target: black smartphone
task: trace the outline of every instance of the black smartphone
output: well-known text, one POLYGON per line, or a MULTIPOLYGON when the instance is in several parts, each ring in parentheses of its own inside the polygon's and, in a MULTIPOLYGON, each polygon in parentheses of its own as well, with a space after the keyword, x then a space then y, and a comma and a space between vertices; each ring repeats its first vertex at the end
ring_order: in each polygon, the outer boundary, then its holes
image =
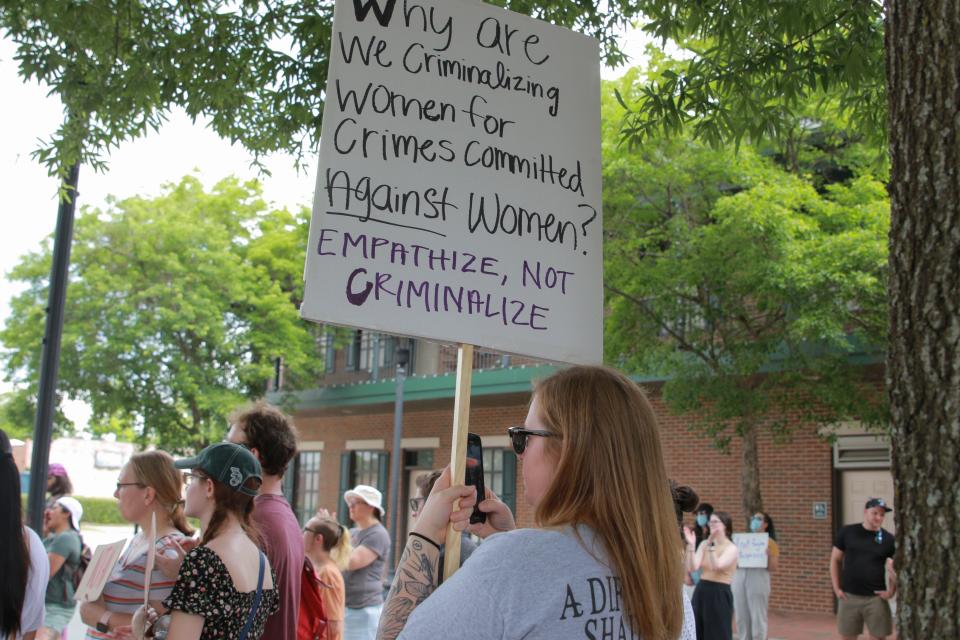
POLYGON ((483 455, 481 439, 478 435, 468 432, 467 444, 465 478, 465 484, 469 486, 475 486, 477 493, 477 502, 470 517, 469 523, 484 523, 486 519, 486 514, 478 509, 477 505, 485 499, 485 493, 483 463, 483 455))

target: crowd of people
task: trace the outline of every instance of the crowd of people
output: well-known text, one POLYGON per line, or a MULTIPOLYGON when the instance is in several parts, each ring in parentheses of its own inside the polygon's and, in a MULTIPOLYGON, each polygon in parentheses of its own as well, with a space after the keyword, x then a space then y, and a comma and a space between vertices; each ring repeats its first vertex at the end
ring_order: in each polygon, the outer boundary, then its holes
MULTIPOLYGON (((766 535, 766 566, 740 566, 731 515, 699 501, 696 491, 668 480, 654 412, 638 385, 610 368, 578 366, 560 371, 536 384, 524 424, 507 429, 513 450, 522 462, 524 496, 536 515, 534 528, 517 528, 512 511, 489 488, 479 505, 475 489, 451 482, 449 467, 420 477, 410 505, 413 524, 385 599, 384 580, 392 566, 382 495, 374 486, 358 485, 344 494, 352 529, 322 509, 302 527, 282 492, 284 475, 297 450, 297 434, 288 415, 262 402, 232 415, 225 441, 207 446, 194 457, 176 460, 162 450, 134 453, 120 471, 114 494, 120 515, 137 528, 97 599, 79 604, 87 639, 146 639, 391 640, 395 638, 491 638, 640 637, 650 640, 732 640, 735 620, 738 640, 766 640, 771 571, 776 571, 781 553, 772 517, 761 510, 749 518, 748 531, 766 535), (449 525, 462 534, 460 570, 443 582, 444 543, 449 525), (474 506, 486 514, 485 522, 469 523, 474 506), (683 525, 683 513, 695 513, 694 525, 683 525), (156 555, 156 569, 146 571, 150 555, 156 555), (199 538, 187 519, 199 522, 199 538)), ((76 579, 86 549, 80 534, 83 511, 62 465, 50 464, 43 538, 23 523, 18 474, 7 435, 0 429, 0 572, 0 639, 59 640, 74 615, 76 579)), ((873 639, 891 633, 889 601, 896 589, 892 568, 894 537, 881 526, 889 507, 880 498, 865 505, 863 522, 840 529, 829 565, 840 608, 837 625, 843 638, 855 638, 865 624, 873 639)))

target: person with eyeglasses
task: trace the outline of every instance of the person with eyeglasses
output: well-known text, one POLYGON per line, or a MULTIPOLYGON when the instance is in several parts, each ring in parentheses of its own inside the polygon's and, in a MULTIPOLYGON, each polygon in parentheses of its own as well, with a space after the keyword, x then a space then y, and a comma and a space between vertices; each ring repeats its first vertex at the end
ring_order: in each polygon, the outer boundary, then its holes
POLYGON ((303 529, 303 537, 306 556, 301 583, 301 596, 297 640, 341 640, 343 636, 345 609, 345 585, 341 572, 347 568, 352 550, 350 533, 344 526, 332 518, 325 515, 317 515, 309 520, 303 529))
POLYGON ((377 636, 380 640, 455 637, 459 639, 524 638, 530 640, 564 638, 642 637, 648 640, 693 640, 693 613, 682 589, 684 555, 654 412, 641 389, 625 375, 605 367, 576 366, 561 370, 536 384, 524 425, 507 430, 521 464, 525 499, 535 511, 536 528, 517 529, 509 508, 490 491, 478 507, 488 515, 486 523, 468 524, 477 496, 474 488, 452 483, 447 466, 421 510, 407 542, 384 610, 377 636), (461 569, 438 587, 439 549, 450 523, 456 531, 468 529, 485 540, 461 569))
POLYGON ((855 640, 866 625, 871 640, 882 640, 893 632, 892 618, 889 601, 896 594, 896 581, 892 570, 895 542, 893 534, 882 527, 886 514, 892 511, 883 498, 871 498, 865 503, 862 522, 843 526, 837 534, 831 554, 830 571, 832 586, 838 601, 837 621, 838 631, 844 640, 855 640))
MULTIPOLYGON (((181 498, 183 485, 181 473, 175 468, 173 458, 165 452, 157 450, 133 454, 120 471, 114 494, 119 512, 125 521, 138 525, 138 531, 117 562, 99 598, 94 601, 82 603, 80 607, 81 618, 87 626, 86 638, 99 639, 130 638, 133 613, 142 602, 146 579, 145 571, 150 545, 154 545, 157 556, 176 556, 176 548, 195 532, 186 521, 181 498), (157 529, 154 541, 148 538, 154 515, 157 529)), ((150 600, 159 612, 166 613, 161 603, 170 594, 176 578, 157 570, 149 577, 150 600)))
MULTIPOLYGON (((688 571, 700 570, 700 579, 695 587, 692 603, 696 624, 696 640, 732 640, 734 605, 733 595, 731 586, 736 569, 739 552, 732 540, 733 527, 730 515, 723 511, 713 511, 708 522, 710 533, 707 539, 701 542, 694 552, 687 554, 688 571)), ((688 551, 694 540, 693 534, 687 534, 688 551)))
MULTIPOLYGON (((262 483, 262 471, 259 462, 249 450, 237 444, 222 442, 207 446, 196 457, 175 461, 177 469, 188 470, 185 515, 199 519, 202 535, 200 544, 185 555, 171 593, 162 603, 171 612, 167 637, 171 640, 256 640, 261 638, 268 618, 279 609, 279 595, 272 569, 266 555, 260 548, 260 536, 251 518, 255 498, 262 483)), ((136 640, 152 635, 159 613, 151 606, 140 606, 132 621, 133 635, 136 640)))
MULTIPOLYGON (((409 501, 412 516, 416 519, 441 474, 443 470, 434 470, 429 473, 418 476, 416 480, 417 489, 417 496, 409 501)), ((465 530, 461 535, 460 566, 462 566, 475 550, 477 546, 469 532, 465 530)), ((443 545, 441 545, 440 558, 439 563, 442 568, 445 555, 443 545)), ((437 583, 442 583, 442 571, 437 583)))

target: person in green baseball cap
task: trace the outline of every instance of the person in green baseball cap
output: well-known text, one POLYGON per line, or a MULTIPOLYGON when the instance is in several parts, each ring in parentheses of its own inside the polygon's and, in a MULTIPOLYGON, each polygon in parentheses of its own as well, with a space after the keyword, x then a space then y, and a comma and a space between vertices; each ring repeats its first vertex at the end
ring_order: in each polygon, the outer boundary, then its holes
MULTIPOLYGON (((186 469, 186 516, 199 518, 202 534, 199 545, 185 553, 172 592, 162 604, 171 612, 166 637, 187 640, 204 640, 208 638, 242 638, 253 640, 261 637, 266 621, 279 607, 279 597, 275 585, 273 569, 260 547, 260 537, 250 518, 262 480, 262 469, 255 456, 243 446, 227 442, 222 442, 206 447, 196 457, 175 461, 176 468, 186 469)), ((151 629, 159 613, 148 606, 140 609, 134 617, 132 634, 137 638, 143 637, 150 631, 163 633, 163 629, 151 629)))

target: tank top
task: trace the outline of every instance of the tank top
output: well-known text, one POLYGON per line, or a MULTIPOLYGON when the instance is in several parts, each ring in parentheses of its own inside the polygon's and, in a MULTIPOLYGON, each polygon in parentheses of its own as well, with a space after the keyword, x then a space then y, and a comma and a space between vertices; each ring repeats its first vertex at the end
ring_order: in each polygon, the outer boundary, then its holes
MULTIPOLYGON (((737 562, 732 563, 731 566, 724 570, 718 570, 714 569, 714 559, 719 558, 733 543, 728 539, 722 543, 717 545, 710 551, 709 546, 704 550, 703 559, 701 566, 701 579, 727 584, 731 584, 737 567, 737 562)), ((711 543, 705 540, 701 545, 708 545, 711 543)))

